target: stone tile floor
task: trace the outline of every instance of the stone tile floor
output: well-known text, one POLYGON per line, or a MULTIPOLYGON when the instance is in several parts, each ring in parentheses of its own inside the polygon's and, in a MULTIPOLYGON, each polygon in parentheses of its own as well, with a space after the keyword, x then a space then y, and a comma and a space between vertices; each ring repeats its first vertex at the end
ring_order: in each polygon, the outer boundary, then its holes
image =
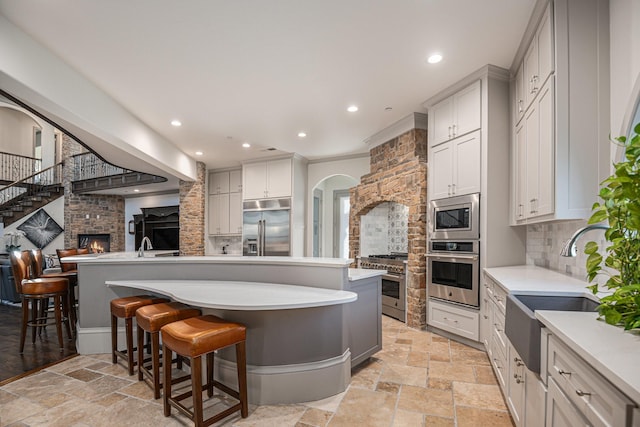
MULTIPOLYGON (((322 426, 508 426, 513 425, 485 353, 432 333, 412 329, 393 319, 383 316, 383 350, 353 372, 351 384, 345 392, 324 400, 302 404, 262 406, 250 405, 250 416, 244 420, 237 414, 215 425, 293 427, 322 426)), ((163 416, 161 399, 156 401, 147 385, 137 381, 137 376, 128 376, 124 367, 111 364, 109 354, 76 357, 19 380, 0 387, 0 426, 174 426, 193 425, 188 419, 174 410, 171 419, 163 416)), ((224 396, 207 402, 215 405, 208 410, 218 410, 230 401, 224 396)))

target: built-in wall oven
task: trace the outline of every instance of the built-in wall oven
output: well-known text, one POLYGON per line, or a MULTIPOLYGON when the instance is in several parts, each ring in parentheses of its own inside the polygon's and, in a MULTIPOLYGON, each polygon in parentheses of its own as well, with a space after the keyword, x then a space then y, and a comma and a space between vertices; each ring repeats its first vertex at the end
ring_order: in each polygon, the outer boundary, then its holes
POLYGON ((472 241, 431 241, 429 247, 427 268, 428 276, 428 292, 431 297, 476 307, 479 307, 479 240, 472 241))

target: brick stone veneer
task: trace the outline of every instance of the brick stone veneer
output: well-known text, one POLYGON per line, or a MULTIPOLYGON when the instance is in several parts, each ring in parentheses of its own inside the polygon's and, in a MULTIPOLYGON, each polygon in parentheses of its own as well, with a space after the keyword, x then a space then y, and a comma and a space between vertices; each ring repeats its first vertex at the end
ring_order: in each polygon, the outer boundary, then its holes
MULTIPOLYGON (((71 182, 73 177, 72 162, 66 161, 63 169, 64 199, 64 244, 66 248, 77 247, 78 243, 77 234, 110 234, 110 251, 125 251, 125 245, 124 239, 125 235, 125 205, 123 196, 88 194, 75 194, 71 192, 71 182)), ((83 147, 68 136, 63 134, 62 145, 62 158, 68 160, 70 156, 87 151, 83 147)))
POLYGON ((427 191, 426 173, 427 169, 427 137, 426 130, 414 129, 370 150, 371 164, 371 172, 361 178, 361 184, 350 190, 350 198, 351 208, 349 230, 350 257, 354 258, 360 254, 360 218, 380 203, 389 201, 402 204, 409 207, 408 231, 407 325, 411 327, 422 328, 426 327, 426 213, 427 191))
POLYGON ((204 255, 205 211, 206 188, 205 186, 206 168, 205 164, 201 162, 197 162, 197 180, 193 182, 184 181, 180 180, 179 186, 180 202, 180 255, 204 255))

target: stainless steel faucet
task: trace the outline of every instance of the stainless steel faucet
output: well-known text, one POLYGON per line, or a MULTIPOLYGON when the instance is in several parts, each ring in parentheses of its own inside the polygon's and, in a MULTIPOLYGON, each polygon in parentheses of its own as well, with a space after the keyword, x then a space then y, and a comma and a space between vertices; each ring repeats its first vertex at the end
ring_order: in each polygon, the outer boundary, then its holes
POLYGON ((147 236, 144 236, 142 240, 140 248, 139 248, 137 256, 140 257, 144 257, 145 243, 147 244, 147 250, 151 250, 154 248, 153 247, 150 240, 147 236))
POLYGON ((560 253, 561 256, 568 257, 575 257, 577 254, 576 242, 582 235, 588 231, 592 230, 597 229, 607 230, 609 227, 603 224, 592 224, 581 228, 576 231, 572 236, 564 245, 560 253))

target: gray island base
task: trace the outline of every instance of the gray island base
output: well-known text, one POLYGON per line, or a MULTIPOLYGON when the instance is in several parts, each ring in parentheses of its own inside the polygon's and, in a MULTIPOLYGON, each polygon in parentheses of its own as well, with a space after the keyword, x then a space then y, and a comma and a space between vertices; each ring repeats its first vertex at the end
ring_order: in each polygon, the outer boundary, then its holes
MULTIPOLYGON (((349 260, 340 259, 248 257, 175 257, 135 258, 129 253, 69 257, 62 262, 78 262, 79 280, 78 352, 82 354, 110 353, 109 302, 113 298, 144 293, 160 294, 190 305, 202 307, 203 311, 247 325, 247 369, 250 403, 255 404, 296 403, 322 399, 344 391, 349 384, 351 368, 381 349, 381 271, 348 269, 349 260)), ((235 356, 232 350, 224 349, 216 354, 216 377, 235 386, 235 356)), ((124 341, 124 328, 118 332, 124 341)))

